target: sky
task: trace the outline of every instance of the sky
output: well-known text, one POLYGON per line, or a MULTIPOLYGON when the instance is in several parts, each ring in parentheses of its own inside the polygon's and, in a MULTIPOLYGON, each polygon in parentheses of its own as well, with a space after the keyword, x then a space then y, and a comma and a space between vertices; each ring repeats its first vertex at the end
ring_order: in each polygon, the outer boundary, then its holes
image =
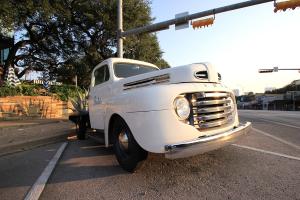
MULTIPOLYGON (((211 27, 193 30, 191 26, 186 29, 176 31, 173 25, 168 30, 157 32, 158 39, 161 47, 164 53, 163 58, 172 66, 178 66, 198 62, 209 62, 213 64, 222 75, 223 82, 229 87, 233 89, 238 89, 242 92, 264 92, 265 88, 270 87, 280 88, 292 82, 293 80, 300 79, 300 73, 297 71, 280 71, 276 73, 259 74, 257 69, 266 68, 272 68, 276 66, 280 68, 300 68, 300 8, 283 12, 273 13, 274 7, 272 2, 255 6, 225 13, 215 15, 215 23, 211 27)), ((231 0, 222 1, 218 0, 201 1, 197 0, 152 0, 151 9, 155 22, 159 22, 174 18, 175 14, 181 13, 187 11, 191 14, 210 9, 237 3, 243 1, 231 0)))

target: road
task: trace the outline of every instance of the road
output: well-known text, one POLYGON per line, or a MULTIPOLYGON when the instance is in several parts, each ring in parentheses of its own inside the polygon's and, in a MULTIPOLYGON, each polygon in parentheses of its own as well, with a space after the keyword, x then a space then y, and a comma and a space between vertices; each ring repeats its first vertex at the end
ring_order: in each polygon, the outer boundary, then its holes
MULTIPOLYGON (((111 148, 106 149, 100 144, 90 139, 84 141, 70 140, 68 145, 50 178, 42 194, 40 199, 300 199, 300 112, 258 111, 239 111, 241 121, 252 121, 254 129, 249 135, 233 145, 201 155, 190 158, 175 160, 167 160, 162 155, 150 154, 143 166, 134 174, 125 173, 118 165, 111 148)), ((0 157, 0 199, 22 199, 38 177, 51 157, 61 144, 56 144, 40 148, 3 157, 0 157)))
POLYGON ((272 134, 273 135, 288 141, 297 145, 300 146, 300 112, 296 112, 268 111, 240 111, 240 116, 242 121, 250 121, 253 123, 254 127, 258 129, 272 134))

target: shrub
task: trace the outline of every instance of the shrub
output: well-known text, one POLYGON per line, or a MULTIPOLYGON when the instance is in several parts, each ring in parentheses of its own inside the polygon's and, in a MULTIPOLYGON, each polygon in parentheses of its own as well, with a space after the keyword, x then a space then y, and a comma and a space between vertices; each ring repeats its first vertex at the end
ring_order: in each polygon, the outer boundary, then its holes
POLYGON ((88 109, 88 104, 87 99, 89 91, 84 89, 84 91, 79 91, 78 89, 75 97, 71 97, 70 100, 73 106, 73 109, 71 110, 79 112, 83 111, 87 111, 88 109))
POLYGON ((44 95, 42 94, 46 95, 44 93, 40 92, 41 86, 37 85, 31 85, 23 84, 17 87, 18 89, 19 87, 20 93, 21 95, 26 96, 33 96, 44 95))
POLYGON ((16 96, 20 94, 20 92, 16 88, 8 86, 2 86, 4 87, 0 87, 0 97, 11 96, 16 96))
MULTIPOLYGON (((51 86, 50 91, 53 94, 57 95, 59 99, 63 100, 64 101, 69 100, 67 99, 73 98, 78 96, 78 92, 77 91, 76 86, 72 85, 59 85, 61 86, 56 85, 55 86, 51 86)), ((78 91, 82 93, 83 93, 83 90, 79 88, 78 87, 78 91)))
POLYGON ((55 85, 51 86, 49 91, 45 90, 42 85, 32 84, 22 84, 16 87, 13 87, 6 85, 0 87, 0 97, 13 96, 53 96, 51 95, 57 96, 57 98, 63 101, 66 101, 70 99, 78 96, 78 92, 83 93, 84 91, 80 88, 76 89, 76 86, 70 85, 55 85))

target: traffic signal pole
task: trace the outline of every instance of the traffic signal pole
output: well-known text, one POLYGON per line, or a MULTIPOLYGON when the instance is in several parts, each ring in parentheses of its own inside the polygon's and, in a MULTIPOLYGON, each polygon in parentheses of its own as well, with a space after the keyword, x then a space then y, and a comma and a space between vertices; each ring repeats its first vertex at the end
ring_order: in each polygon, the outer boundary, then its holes
POLYGON ((123 0, 118 0, 118 15, 117 13, 118 19, 118 23, 117 40, 118 44, 117 45, 118 56, 119 58, 123 58, 123 36, 122 38, 121 34, 123 31, 123 0))
MULTIPOLYGON (((225 6, 204 11, 185 16, 179 17, 165 21, 149 25, 131 29, 126 31, 123 31, 122 20, 122 0, 118 0, 118 56, 121 57, 123 56, 123 39, 127 36, 145 33, 149 33, 163 30, 168 29, 170 25, 179 24, 183 24, 188 22, 191 20, 208 16, 226 12, 239 9, 270 2, 274 2, 274 0, 251 0, 225 6)), ((292 1, 297 2, 297 5, 294 3, 292 3, 296 5, 293 5, 293 9, 297 6, 298 6, 299 0, 289 0, 292 1)), ((288 8, 284 8, 290 6, 290 3, 285 6, 286 7, 280 8, 275 7, 277 8, 275 9, 282 9, 284 10, 288 8)), ((279 3, 274 3, 275 6, 279 3)))

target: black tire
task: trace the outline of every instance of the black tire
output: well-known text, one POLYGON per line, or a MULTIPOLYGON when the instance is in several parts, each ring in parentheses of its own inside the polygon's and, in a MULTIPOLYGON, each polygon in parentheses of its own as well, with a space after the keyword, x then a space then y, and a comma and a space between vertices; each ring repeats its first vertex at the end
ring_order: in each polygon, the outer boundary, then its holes
POLYGON ((147 159, 148 152, 141 148, 134 138, 128 126, 123 119, 119 119, 114 123, 114 127, 112 133, 112 138, 113 148, 117 159, 121 167, 125 170, 131 173, 135 171, 142 165, 142 161, 147 159), (120 141, 123 135, 124 137, 124 133, 125 133, 128 139, 128 143, 120 141), (128 144, 127 147, 126 149, 126 144, 128 144))
POLYGON ((86 137, 87 124, 86 120, 82 117, 80 117, 78 123, 78 125, 76 129, 77 139, 82 140, 84 140, 86 137))

